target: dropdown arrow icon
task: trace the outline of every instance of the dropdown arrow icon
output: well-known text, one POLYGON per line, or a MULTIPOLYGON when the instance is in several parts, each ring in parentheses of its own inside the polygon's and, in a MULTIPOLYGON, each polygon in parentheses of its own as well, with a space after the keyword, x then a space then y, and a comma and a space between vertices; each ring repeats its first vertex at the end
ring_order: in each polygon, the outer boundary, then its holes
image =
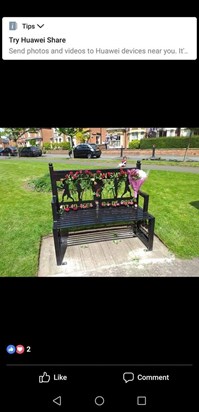
POLYGON ((40 26, 40 25, 37 24, 38 27, 41 28, 45 25, 44 24, 40 26))

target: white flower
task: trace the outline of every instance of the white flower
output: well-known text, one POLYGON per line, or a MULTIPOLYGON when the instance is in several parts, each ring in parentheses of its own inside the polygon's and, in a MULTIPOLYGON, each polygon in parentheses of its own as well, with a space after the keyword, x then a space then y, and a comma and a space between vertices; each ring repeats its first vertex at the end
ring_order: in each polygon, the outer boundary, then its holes
POLYGON ((143 170, 139 170, 138 174, 139 178, 143 178, 147 177, 146 171, 145 173, 143 170))

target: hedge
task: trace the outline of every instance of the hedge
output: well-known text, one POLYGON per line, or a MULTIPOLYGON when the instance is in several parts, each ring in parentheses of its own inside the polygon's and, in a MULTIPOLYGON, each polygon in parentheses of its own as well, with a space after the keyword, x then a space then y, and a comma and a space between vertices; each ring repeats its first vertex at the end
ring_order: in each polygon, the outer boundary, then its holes
POLYGON ((140 149, 152 149, 153 144, 157 149, 166 148, 185 148, 189 145, 190 148, 199 148, 199 136, 186 137, 182 136, 183 137, 170 137, 150 138, 145 138, 140 140, 140 149))
POLYGON ((48 142, 43 144, 43 148, 47 150, 55 149, 56 150, 62 149, 63 150, 70 150, 71 146, 69 142, 55 143, 48 143, 48 142))
POLYGON ((51 148, 51 144, 47 142, 45 143, 43 143, 43 148, 47 150, 50 150, 51 148))
POLYGON ((140 147, 140 140, 132 140, 129 144, 129 149, 139 149, 140 147))
POLYGON ((69 142, 64 142, 59 144, 61 149, 66 150, 70 150, 71 148, 71 146, 69 142))

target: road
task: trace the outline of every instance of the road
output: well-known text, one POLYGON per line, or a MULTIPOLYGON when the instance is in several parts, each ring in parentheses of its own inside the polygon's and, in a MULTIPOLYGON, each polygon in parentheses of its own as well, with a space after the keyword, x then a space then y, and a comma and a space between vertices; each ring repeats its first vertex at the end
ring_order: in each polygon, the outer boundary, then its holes
MULTIPOLYGON (((170 161, 168 160, 177 161, 183 161, 184 159, 184 155, 182 156, 168 155, 164 155, 160 157, 158 156, 156 156, 156 160, 165 160, 170 161)), ((121 158, 120 154, 118 152, 118 155, 113 154, 109 154, 108 151, 102 153, 101 159, 113 159, 120 160, 121 158)), ((149 156, 137 155, 129 155, 128 158, 130 160, 151 160, 151 157, 149 156)), ((186 161, 199 161, 199 156, 186 156, 186 161)), ((46 154, 46 156, 51 157, 62 157, 66 158, 67 156, 68 155, 52 154, 46 154)))
MULTIPOLYGON (((106 160, 107 162, 107 168, 113 168, 117 167, 122 158, 111 155, 104 155, 104 153, 100 159, 76 159, 72 158, 70 159, 68 155, 58 154, 46 154, 41 157, 30 158, 28 157, 12 157, 8 158, 7 156, 0 156, 0 161, 6 160, 13 161, 18 161, 22 162, 24 161, 35 162, 39 162, 41 161, 45 163, 58 163, 71 162, 71 166, 76 164, 88 167, 89 168, 94 169, 106 166, 106 160)), ((183 166, 156 165, 154 160, 154 164, 143 164, 142 167, 145 170, 155 170, 170 171, 191 173, 195 174, 199 174, 199 167, 183 166)), ((134 166, 137 160, 144 160, 138 156, 134 157, 132 156, 127 159, 127 168, 134 166)))
MULTIPOLYGON (((199 174, 199 167, 180 166, 158 165, 156 165, 154 160, 154 164, 149 165, 145 164, 142 167, 143 169, 148 170, 161 170, 166 171, 185 172, 190 173, 199 174)), ((88 166, 90 166, 89 162, 92 162, 92 168, 95 168, 94 161, 98 168, 99 167, 105 166, 105 161, 111 160, 115 159, 118 163, 121 161, 121 158, 113 155, 109 156, 110 155, 105 155, 103 154, 100 159, 70 159, 72 165, 72 161, 74 163, 78 162, 80 164, 85 165, 86 162, 88 162, 88 166)), ((62 155, 47 154, 45 159, 59 159, 64 158, 62 159, 66 160, 66 157, 62 155)), ((129 162, 144 159, 138 159, 137 155, 136 158, 132 156, 133 157, 129 157, 129 162)), ((117 167, 113 164, 108 163, 108 167, 117 167)))

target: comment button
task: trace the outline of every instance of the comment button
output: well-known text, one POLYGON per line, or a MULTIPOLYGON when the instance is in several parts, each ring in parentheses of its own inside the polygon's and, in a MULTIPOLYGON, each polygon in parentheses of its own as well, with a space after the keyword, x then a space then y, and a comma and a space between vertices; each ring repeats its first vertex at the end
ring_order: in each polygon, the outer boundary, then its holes
POLYGON ((127 383, 133 381, 134 381, 134 374, 131 372, 124 372, 123 375, 123 379, 125 383, 127 383))

